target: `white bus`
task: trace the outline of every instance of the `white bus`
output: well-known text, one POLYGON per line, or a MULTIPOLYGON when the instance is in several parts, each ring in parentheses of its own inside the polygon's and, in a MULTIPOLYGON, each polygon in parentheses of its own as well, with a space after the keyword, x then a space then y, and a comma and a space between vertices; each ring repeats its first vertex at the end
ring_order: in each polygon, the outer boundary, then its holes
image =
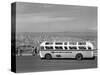
POLYGON ((93 44, 92 43, 88 41, 82 42, 76 42, 72 41, 74 42, 63 41, 65 42, 61 41, 54 41, 52 42, 48 41, 44 41, 44 42, 40 44, 40 51, 39 52, 40 58, 44 58, 48 59, 55 58, 77 58, 75 59, 80 60, 84 58, 93 58, 94 57, 93 52, 93 44))

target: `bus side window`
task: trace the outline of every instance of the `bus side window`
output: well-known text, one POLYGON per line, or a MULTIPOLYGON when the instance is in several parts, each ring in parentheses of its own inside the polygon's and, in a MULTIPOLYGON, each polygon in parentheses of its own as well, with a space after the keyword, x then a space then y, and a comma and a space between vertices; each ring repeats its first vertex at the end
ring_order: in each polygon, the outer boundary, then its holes
POLYGON ((67 45, 67 42, 65 42, 64 45, 67 45))
POLYGON ((91 47, 88 47, 89 50, 91 50, 91 47))
POLYGON ((82 46, 77 47, 82 50, 86 50, 86 47, 82 46))
POLYGON ((64 46, 65 50, 69 50, 68 49, 65 45, 65 48, 64 46))
POLYGON ((51 50, 49 49, 53 49, 53 46, 45 46, 45 48, 51 50))
POLYGON ((55 46, 55 49, 60 50, 64 48, 61 46, 55 46))
POLYGON ((45 47, 41 46, 41 50, 44 50, 44 48, 45 47))
POLYGON ((86 42, 79 42, 78 45, 86 45, 86 42))
POLYGON ((69 42, 70 45, 76 45, 78 43, 74 42, 69 42))
POLYGON ((69 49, 74 50, 78 49, 76 48, 78 47, 72 46, 73 47, 69 46, 69 49))
POLYGON ((64 43, 60 42, 57 42, 54 44, 58 45, 62 45, 64 43))
POLYGON ((47 42, 44 44, 49 45, 54 44, 51 42, 47 42))

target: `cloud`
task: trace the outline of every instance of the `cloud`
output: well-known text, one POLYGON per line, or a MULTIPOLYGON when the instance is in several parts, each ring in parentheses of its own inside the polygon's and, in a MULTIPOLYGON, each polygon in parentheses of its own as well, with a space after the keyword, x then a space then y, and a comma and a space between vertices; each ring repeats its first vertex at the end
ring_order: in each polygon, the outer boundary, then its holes
POLYGON ((51 4, 47 4, 45 5, 41 5, 41 7, 48 8, 50 7, 54 7, 57 6, 52 4, 51 6, 51 4))
POLYGON ((75 18, 69 17, 65 17, 50 15, 52 14, 49 15, 45 14, 47 15, 41 14, 36 15, 38 14, 28 14, 26 15, 22 15, 18 17, 17 18, 17 22, 21 22, 32 23, 44 23, 53 22, 66 21, 70 21, 74 19, 75 18))
POLYGON ((89 27, 88 29, 93 31, 97 31, 97 26, 91 26, 93 27, 89 27))
POLYGON ((49 17, 45 16, 46 17, 42 16, 38 16, 34 17, 31 17, 29 20, 35 23, 43 23, 54 22, 65 21, 69 21, 73 19, 69 17, 55 17, 57 18, 53 17, 49 17))

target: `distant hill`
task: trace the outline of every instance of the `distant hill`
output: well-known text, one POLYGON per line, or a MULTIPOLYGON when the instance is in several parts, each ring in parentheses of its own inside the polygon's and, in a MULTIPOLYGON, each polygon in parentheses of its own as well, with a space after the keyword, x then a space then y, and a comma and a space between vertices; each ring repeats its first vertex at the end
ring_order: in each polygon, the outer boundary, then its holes
POLYGON ((17 45, 21 44, 22 43, 26 44, 26 43, 34 45, 38 45, 36 44, 40 45, 38 44, 45 40, 49 40, 50 41, 54 40, 67 41, 91 41, 97 49, 97 33, 95 32, 19 32, 17 33, 16 34, 17 45))

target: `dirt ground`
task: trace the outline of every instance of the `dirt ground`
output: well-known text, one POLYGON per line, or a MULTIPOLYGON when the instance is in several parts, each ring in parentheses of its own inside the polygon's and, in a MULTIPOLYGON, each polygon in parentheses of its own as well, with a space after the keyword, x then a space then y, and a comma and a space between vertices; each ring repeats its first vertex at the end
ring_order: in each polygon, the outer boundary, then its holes
POLYGON ((52 59, 50 60, 42 59, 41 60, 39 56, 17 56, 16 59, 16 71, 17 73, 30 72, 36 72, 45 71, 49 71, 64 70, 79 69, 94 68, 98 67, 97 66, 97 57, 94 59, 83 59, 82 61, 78 61, 74 59, 52 59))

